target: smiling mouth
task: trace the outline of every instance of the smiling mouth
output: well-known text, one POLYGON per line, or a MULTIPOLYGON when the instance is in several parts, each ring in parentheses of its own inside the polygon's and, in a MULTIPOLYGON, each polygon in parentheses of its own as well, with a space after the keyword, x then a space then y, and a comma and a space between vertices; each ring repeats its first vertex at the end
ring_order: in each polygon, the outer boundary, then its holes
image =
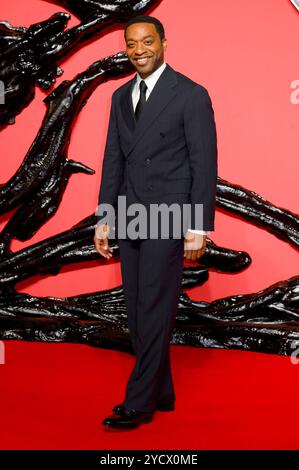
POLYGON ((135 62, 139 65, 143 65, 147 64, 150 58, 151 57, 142 57, 144 58, 139 58, 135 59, 135 62))

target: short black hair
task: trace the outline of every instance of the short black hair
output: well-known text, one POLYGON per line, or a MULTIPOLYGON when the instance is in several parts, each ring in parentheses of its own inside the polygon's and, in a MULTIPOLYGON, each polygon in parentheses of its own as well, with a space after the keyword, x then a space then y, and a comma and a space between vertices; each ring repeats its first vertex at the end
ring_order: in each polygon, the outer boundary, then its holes
POLYGON ((165 36, 165 31, 163 26, 161 22, 156 18, 151 16, 145 16, 147 15, 142 16, 136 16, 132 18, 125 24, 124 36, 126 40, 126 31, 129 26, 133 24, 143 22, 147 23, 151 23, 155 25, 157 31, 160 36, 161 40, 166 37, 165 36))

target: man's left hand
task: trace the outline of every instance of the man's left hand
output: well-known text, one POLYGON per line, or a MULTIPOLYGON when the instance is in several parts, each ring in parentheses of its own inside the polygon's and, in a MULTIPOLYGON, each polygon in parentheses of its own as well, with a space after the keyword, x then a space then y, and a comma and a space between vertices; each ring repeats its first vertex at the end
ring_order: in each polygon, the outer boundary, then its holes
POLYGON ((184 257, 189 260, 196 260, 204 254, 206 247, 206 241, 207 235, 203 235, 194 233, 187 231, 184 240, 184 257))

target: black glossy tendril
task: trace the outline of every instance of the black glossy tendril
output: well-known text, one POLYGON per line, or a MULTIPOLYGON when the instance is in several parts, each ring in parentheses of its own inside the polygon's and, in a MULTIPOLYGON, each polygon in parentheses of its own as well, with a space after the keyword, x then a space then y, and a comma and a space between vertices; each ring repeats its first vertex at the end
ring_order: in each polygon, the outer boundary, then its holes
POLYGON ((5 20, 0 22, 0 79, 4 85, 4 96, 5 106, 0 106, 0 130, 15 122, 15 118, 34 98, 36 85, 45 90, 49 89, 63 72, 58 65, 84 45, 94 40, 117 24, 125 24, 131 17, 148 12, 159 4, 161 0, 125 0, 95 1, 77 0, 72 2, 62 1, 54 2, 62 5, 79 16, 82 20, 80 24, 65 30, 71 14, 64 12, 59 12, 52 15, 49 19, 33 24, 29 27, 15 27, 5 20))

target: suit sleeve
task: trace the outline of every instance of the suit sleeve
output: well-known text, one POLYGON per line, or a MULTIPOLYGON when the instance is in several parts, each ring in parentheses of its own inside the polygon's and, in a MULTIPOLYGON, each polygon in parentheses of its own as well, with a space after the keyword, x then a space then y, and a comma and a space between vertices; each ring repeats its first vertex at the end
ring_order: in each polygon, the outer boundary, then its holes
MULTIPOLYGON (((108 204, 116 210, 118 192, 123 179, 124 161, 124 157, 121 149, 115 109, 115 96, 112 94, 109 122, 105 148, 102 167, 102 173, 101 182, 98 199, 98 205, 96 213, 97 224, 103 220, 104 215, 104 204, 108 204)), ((115 220, 109 217, 104 221, 108 221, 109 225, 114 224, 115 220)))
POLYGON ((192 177, 191 196, 191 217, 189 228, 196 230, 214 231, 214 225, 216 201, 217 173, 217 162, 218 158, 217 151, 217 136, 212 103, 208 92, 204 87, 196 86, 192 91, 185 104, 184 115, 184 126, 186 141, 189 153, 190 165, 192 177), (196 207, 196 204, 201 204, 201 206, 196 207), (196 221, 196 213, 198 217, 196 221))

